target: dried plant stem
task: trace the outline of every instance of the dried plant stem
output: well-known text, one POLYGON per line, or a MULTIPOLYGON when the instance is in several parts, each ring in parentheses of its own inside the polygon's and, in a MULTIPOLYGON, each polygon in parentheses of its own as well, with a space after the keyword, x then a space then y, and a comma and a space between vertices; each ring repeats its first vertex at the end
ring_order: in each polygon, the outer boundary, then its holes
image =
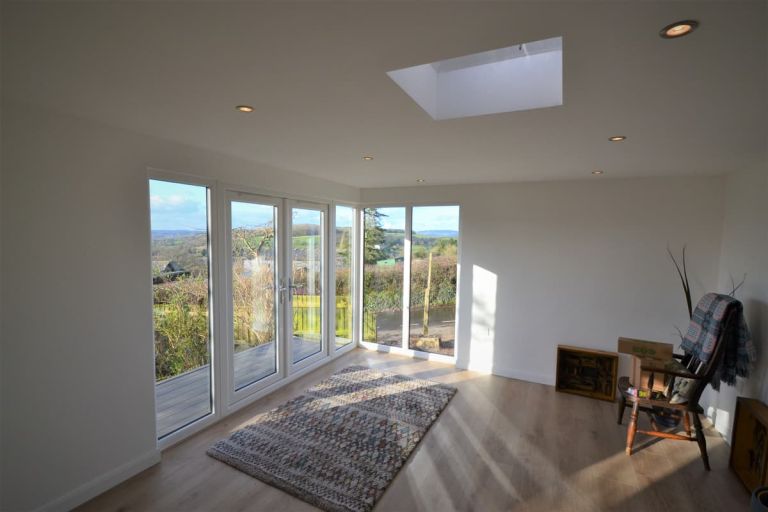
POLYGON ((682 249, 682 269, 668 245, 667 247, 667 251, 674 264, 680 278, 684 293, 689 314, 689 318, 692 318, 692 306, 690 286, 687 274, 686 257, 686 245, 684 245, 682 249))

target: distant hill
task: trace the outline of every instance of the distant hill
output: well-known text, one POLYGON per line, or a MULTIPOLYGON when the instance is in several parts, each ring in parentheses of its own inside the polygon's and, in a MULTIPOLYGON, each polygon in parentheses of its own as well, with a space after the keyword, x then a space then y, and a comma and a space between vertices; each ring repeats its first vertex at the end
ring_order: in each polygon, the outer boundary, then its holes
POLYGON ((155 239, 178 238, 195 236, 204 234, 207 232, 204 230, 152 230, 151 235, 153 240, 155 239))
POLYGON ((450 237, 457 238, 459 233, 453 230, 428 230, 424 231, 419 231, 415 233, 418 235, 434 237, 450 237))
POLYGON ((295 236, 311 236, 318 235, 319 231, 319 226, 315 224, 292 224, 292 234, 295 236))

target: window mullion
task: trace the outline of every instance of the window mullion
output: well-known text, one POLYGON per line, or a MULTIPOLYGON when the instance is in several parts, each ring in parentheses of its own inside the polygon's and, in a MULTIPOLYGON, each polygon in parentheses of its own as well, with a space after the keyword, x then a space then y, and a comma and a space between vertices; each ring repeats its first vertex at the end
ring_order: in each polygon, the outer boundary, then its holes
POLYGON ((410 306, 410 280, 411 270, 412 216, 412 207, 408 206, 406 209, 405 223, 404 244, 403 275, 402 312, 403 312, 402 329, 402 342, 401 346, 404 350, 409 348, 410 306))

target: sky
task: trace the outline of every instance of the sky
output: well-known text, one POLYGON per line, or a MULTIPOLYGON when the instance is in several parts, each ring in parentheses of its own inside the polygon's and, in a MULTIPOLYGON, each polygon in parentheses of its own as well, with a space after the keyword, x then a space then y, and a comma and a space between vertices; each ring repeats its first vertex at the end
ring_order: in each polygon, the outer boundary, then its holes
POLYGON ((423 206, 423 207, 413 207, 412 226, 412 230, 418 232, 432 230, 444 230, 459 231, 459 206, 423 206))
POLYGON ((231 216, 232 226, 236 228, 252 228, 266 226, 272 227, 275 215, 275 207, 272 205, 268 205, 240 202, 232 202, 232 209, 231 216))
MULTIPOLYGON (((153 230, 205 230, 207 225, 207 191, 205 187, 154 180, 150 180, 151 225, 153 230)), ((433 230, 444 230, 459 231, 459 206, 419 206, 413 208, 413 230, 417 232, 433 230)), ((273 218, 273 206, 239 202, 232 202, 232 227, 254 227, 267 225, 273 218)), ((378 208, 385 216, 381 218, 382 227, 386 229, 405 229, 405 208, 401 207, 378 208)), ((294 207, 293 214, 293 223, 306 224, 318 223, 320 219, 320 212, 294 207)), ((352 209, 344 207, 337 207, 336 213, 338 226, 352 226, 352 209)))
MULTIPOLYGON (((251 228, 265 226, 272 226, 276 208, 272 205, 267 205, 243 202, 238 202, 232 201, 232 226, 236 228, 251 228)), ((294 224, 320 224, 322 220, 322 212, 315 210, 297 208, 293 208, 292 214, 293 216, 292 220, 294 224)))
POLYGON ((150 191, 151 225, 152 230, 205 230, 207 226, 207 187, 166 182, 155 180, 150 180, 150 191))
POLYGON ((349 207, 337 205, 336 208, 336 227, 352 227, 354 219, 354 214, 355 210, 349 207))
MULTIPOLYGON (((412 229, 417 232, 439 230, 459 231, 459 206, 419 206, 413 208, 412 229)), ((388 207, 377 209, 386 216, 381 218, 382 227, 386 229, 405 229, 405 207, 388 207)))

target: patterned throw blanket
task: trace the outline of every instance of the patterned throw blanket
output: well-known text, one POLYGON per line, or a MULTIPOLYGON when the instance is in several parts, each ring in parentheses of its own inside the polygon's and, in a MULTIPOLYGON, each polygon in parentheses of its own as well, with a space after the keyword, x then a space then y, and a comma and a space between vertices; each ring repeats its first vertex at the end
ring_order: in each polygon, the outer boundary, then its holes
POLYGON ((717 391, 721 380, 730 385, 734 385, 737 377, 748 377, 756 360, 756 353, 744 315, 742 303, 731 296, 713 293, 707 293, 699 302, 694 312, 687 332, 680 346, 687 354, 691 354, 704 364, 713 356, 717 341, 723 329, 727 329, 722 338, 724 345, 723 354, 710 385, 717 391), (726 324, 725 320, 732 314, 731 321, 726 324))

